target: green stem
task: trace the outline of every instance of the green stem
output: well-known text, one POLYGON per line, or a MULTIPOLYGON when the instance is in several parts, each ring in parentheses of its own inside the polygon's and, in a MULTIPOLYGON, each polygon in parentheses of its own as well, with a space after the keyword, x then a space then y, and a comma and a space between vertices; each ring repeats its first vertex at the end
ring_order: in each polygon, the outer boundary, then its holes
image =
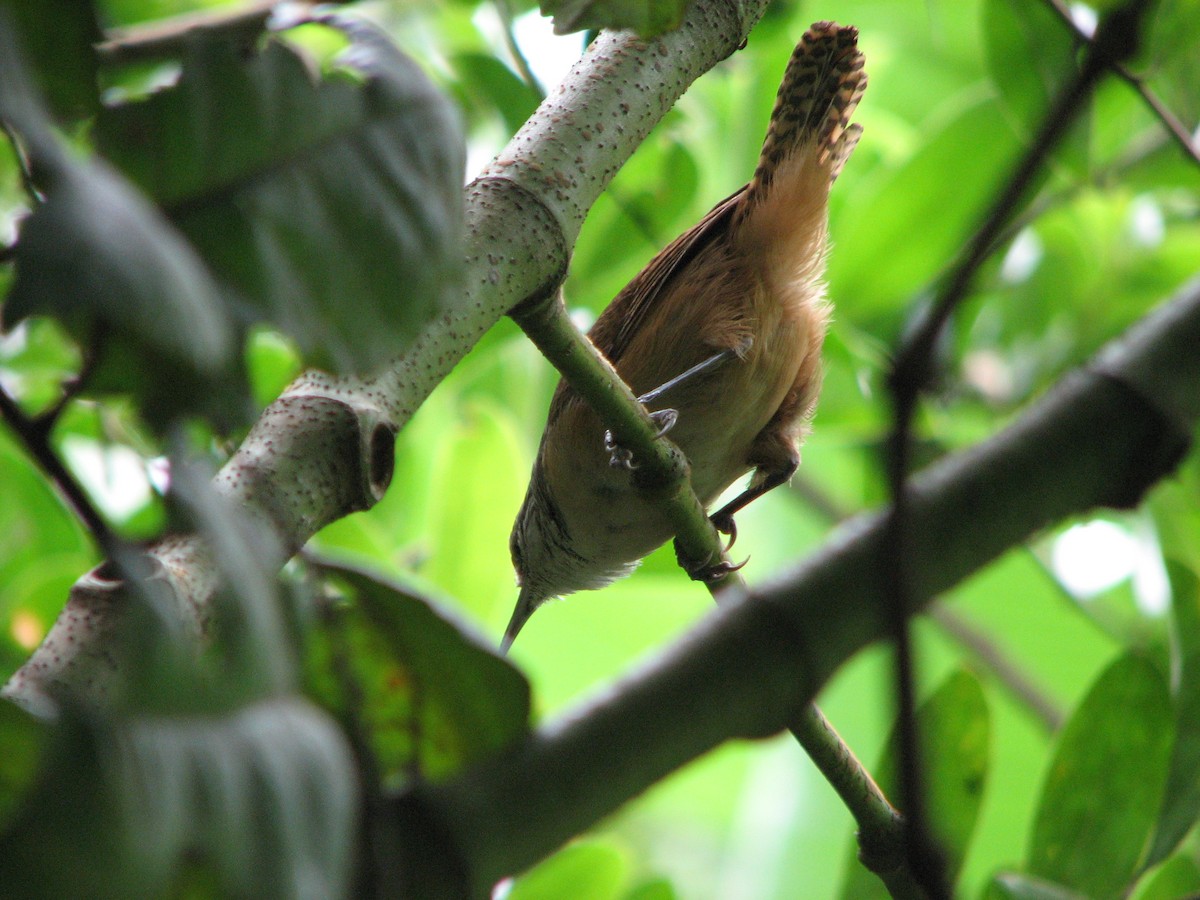
MULTIPOLYGON (((682 559, 724 559, 722 541, 692 489, 686 458, 673 443, 662 436, 640 402, 608 361, 572 323, 560 296, 521 306, 510 314, 537 347, 590 405, 624 448, 630 450, 638 461, 638 485, 665 510, 675 530, 677 547, 682 559)), ((789 731, 843 800, 859 826, 860 859, 887 884, 894 897, 916 898, 925 897, 904 865, 902 820, 856 757, 815 704, 809 704, 789 726, 789 731)), ((747 589, 742 577, 733 571, 708 587, 719 604, 725 589, 737 586, 739 595, 747 589)))

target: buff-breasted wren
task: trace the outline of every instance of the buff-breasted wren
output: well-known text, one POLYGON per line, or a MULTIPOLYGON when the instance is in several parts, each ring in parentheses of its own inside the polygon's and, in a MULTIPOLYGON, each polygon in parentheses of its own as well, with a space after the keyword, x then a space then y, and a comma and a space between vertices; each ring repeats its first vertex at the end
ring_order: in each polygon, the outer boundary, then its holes
MULTIPOLYGON (((820 353, 829 318, 823 279, 827 249, 827 203, 830 187, 858 140, 861 129, 848 123, 867 82, 855 29, 821 21, 806 31, 788 63, 753 179, 712 209, 700 222, 661 251, 614 299, 589 332, 590 340, 645 404, 662 397, 662 420, 690 464, 692 487, 706 508, 737 479, 754 470, 747 489, 712 517, 717 529, 733 536, 733 514, 752 500, 790 479, 799 464, 799 448, 812 415, 821 382, 820 353)), ((605 585, 631 572, 641 559, 673 536, 665 514, 642 497, 593 409, 563 380, 556 389, 526 495, 509 541, 521 592, 501 646, 506 650, 535 609, 549 598, 605 585)))

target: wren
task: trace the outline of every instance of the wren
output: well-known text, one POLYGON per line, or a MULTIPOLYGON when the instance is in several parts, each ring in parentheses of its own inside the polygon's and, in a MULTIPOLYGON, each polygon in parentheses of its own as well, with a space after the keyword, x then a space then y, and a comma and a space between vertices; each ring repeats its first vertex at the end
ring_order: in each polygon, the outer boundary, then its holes
MULTIPOLYGON (((868 82, 855 28, 820 21, 804 33, 786 68, 754 177, 663 250, 618 294, 589 331, 589 338, 643 402, 664 401, 656 417, 689 460, 693 490, 706 508, 737 479, 753 471, 748 488, 711 518, 720 532, 736 536, 733 513, 793 476, 821 386, 821 350, 829 316, 823 279, 827 252, 827 204, 830 188, 857 142, 862 128, 848 122, 868 82)), ((531 614, 547 599, 603 586, 631 572, 642 559, 674 535, 666 516, 639 494, 628 456, 613 446, 594 410, 563 380, 555 391, 526 496, 511 533, 510 548, 521 588, 502 646, 506 651, 531 614)))

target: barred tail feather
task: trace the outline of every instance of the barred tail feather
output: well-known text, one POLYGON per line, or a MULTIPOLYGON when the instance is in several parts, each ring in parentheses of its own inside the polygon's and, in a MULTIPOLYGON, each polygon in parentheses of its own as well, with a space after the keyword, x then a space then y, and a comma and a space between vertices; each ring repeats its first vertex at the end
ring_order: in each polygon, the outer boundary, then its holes
POLYGON ((858 29, 829 22, 818 22, 806 31, 792 55, 778 93, 775 107, 756 171, 743 196, 743 211, 760 203, 770 190, 776 173, 785 161, 801 150, 812 149, 814 163, 828 170, 830 183, 837 176, 858 139, 861 129, 848 123, 866 87, 867 78, 864 68, 864 55, 857 48, 858 29))

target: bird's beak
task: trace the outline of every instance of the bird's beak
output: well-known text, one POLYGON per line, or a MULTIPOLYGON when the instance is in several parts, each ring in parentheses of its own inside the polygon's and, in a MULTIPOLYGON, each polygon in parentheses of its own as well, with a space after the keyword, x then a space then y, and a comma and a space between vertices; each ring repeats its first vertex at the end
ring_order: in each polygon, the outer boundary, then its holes
POLYGON ((517 636, 536 608, 536 601, 524 586, 519 594, 515 608, 500 644, 500 653, 506 654, 517 636))

